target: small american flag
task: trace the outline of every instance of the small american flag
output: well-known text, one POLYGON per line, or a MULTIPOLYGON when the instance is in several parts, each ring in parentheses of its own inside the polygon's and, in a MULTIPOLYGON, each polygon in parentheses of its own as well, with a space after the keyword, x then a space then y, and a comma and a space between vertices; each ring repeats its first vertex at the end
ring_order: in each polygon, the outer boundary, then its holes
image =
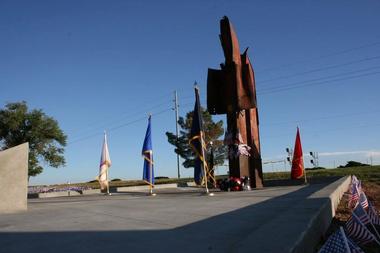
POLYGON ((364 209, 368 208, 368 201, 366 196, 364 192, 361 192, 359 198, 359 203, 364 209))
POLYGON ((353 175, 352 178, 351 183, 352 185, 356 185, 356 186, 358 189, 360 193, 362 190, 361 183, 360 179, 359 181, 355 175, 353 175))
POLYGON ((340 229, 330 236, 318 253, 346 253, 350 252, 350 249, 348 244, 347 239, 342 228, 340 226, 340 229))
POLYGON ((368 215, 370 218, 372 223, 376 225, 380 225, 380 219, 379 215, 378 215, 376 210, 372 204, 373 203, 369 202, 369 206, 367 211, 368 215))
POLYGON ((370 218, 366 211, 365 210, 362 205, 358 204, 360 205, 357 205, 353 211, 353 212, 359 219, 362 223, 366 225, 370 223, 370 218))
POLYGON ((366 244, 372 241, 377 241, 375 237, 365 226, 355 214, 356 213, 352 213, 352 215, 348 221, 347 222, 345 227, 346 233, 349 237, 359 244, 362 245, 366 244))
POLYGON ((352 183, 355 183, 359 181, 355 175, 352 175, 351 180, 352 183))
POLYGON ((351 187, 350 191, 350 195, 348 204, 350 208, 354 208, 356 206, 357 202, 359 199, 359 191, 356 184, 352 184, 351 187))

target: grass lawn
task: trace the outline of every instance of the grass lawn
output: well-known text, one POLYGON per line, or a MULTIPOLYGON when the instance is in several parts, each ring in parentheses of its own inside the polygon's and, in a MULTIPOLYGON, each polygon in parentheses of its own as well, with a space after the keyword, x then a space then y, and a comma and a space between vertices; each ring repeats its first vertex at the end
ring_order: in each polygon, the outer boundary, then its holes
MULTIPOLYGON (((380 185, 380 166, 366 166, 362 167, 340 168, 333 169, 311 170, 306 171, 307 178, 323 177, 338 176, 355 175, 363 182, 368 182, 378 184, 380 185)), ((290 172, 273 172, 271 173, 264 173, 264 180, 285 179, 290 179, 290 172)))

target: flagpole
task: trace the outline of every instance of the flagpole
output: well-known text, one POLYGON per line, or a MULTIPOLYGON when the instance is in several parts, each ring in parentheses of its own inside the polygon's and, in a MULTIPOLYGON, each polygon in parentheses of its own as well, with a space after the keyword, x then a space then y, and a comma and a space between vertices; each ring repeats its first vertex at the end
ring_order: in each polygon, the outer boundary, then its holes
MULTIPOLYGON (((106 172, 107 188, 107 195, 111 195, 109 190, 109 186, 110 182, 109 181, 109 166, 106 164, 107 167, 106 172)), ((106 137, 106 130, 104 130, 105 140, 105 141, 107 145, 108 148, 108 145, 106 137)))
POLYGON ((109 180, 109 176, 108 167, 107 168, 107 173, 106 171, 107 179, 107 195, 111 195, 109 189, 109 184, 110 184, 109 180))
MULTIPOLYGON (((214 194, 209 192, 208 186, 207 173, 207 169, 206 171, 207 164, 205 154, 205 145, 202 127, 201 124, 201 119, 198 118, 199 130, 198 128, 199 134, 199 142, 201 150, 201 154, 199 154, 199 151, 197 152, 200 157, 198 158, 202 161, 203 165, 203 177, 205 185, 205 193, 209 196, 213 196, 214 194)), ((194 114, 196 113, 195 110, 197 110, 197 113, 198 117, 201 117, 200 105, 199 100, 199 89, 196 82, 194 84, 196 103, 194 109, 194 114)), ((191 144, 191 140, 189 143, 191 144)))
MULTIPOLYGON (((156 196, 156 193, 153 193, 153 166, 152 162, 150 162, 149 161, 150 177, 150 195, 152 196, 156 196)), ((151 151, 150 156, 151 154, 150 159, 152 161, 153 159, 153 154, 151 151)))
POLYGON ((152 166, 151 162, 149 162, 150 176, 150 195, 153 195, 152 178, 152 166))
MULTIPOLYGON (((150 176, 149 181, 149 195, 152 196, 156 196, 156 193, 153 193, 153 150, 150 150, 148 154, 149 154, 149 161, 147 161, 149 164, 149 172, 150 176)), ((151 119, 152 115, 152 113, 149 113, 148 115, 148 119, 151 119)))

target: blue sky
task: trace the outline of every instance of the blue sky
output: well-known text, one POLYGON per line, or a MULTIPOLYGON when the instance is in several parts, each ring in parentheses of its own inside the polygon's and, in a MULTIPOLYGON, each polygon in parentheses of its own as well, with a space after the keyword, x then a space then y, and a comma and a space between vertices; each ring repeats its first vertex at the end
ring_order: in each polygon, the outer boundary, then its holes
MULTIPOLYGON (((147 113, 153 113, 152 130, 157 175, 176 177, 176 157, 165 136, 165 131, 174 131, 173 92, 178 91, 181 116, 193 108, 193 84, 195 80, 200 84, 202 102, 205 106, 207 68, 217 68, 224 59, 218 37, 220 18, 227 14, 235 27, 242 51, 247 46, 255 70, 258 95, 262 152, 263 160, 280 160, 286 157, 285 148, 294 145, 296 126, 300 126, 304 152, 315 151, 320 153, 320 165, 328 167, 341 164, 351 159, 367 162, 380 163, 379 79, 380 75, 380 2, 375 0, 357 1, 104 1, 11 1, 1 0, 0 5, 0 100, 2 108, 6 102, 26 100, 31 108, 40 108, 58 120, 61 127, 68 136, 66 151, 67 166, 59 169, 46 167, 44 173, 30 180, 32 184, 87 181, 94 179, 98 172, 103 130, 109 130, 109 148, 113 165, 110 170, 110 178, 135 179, 141 178, 143 160, 140 154, 147 123, 147 113)), ((264 166, 264 171, 285 169, 283 163, 264 166)), ((192 170, 181 168, 183 176, 192 176, 192 170)), ((305 155, 306 166, 309 158, 305 155)))

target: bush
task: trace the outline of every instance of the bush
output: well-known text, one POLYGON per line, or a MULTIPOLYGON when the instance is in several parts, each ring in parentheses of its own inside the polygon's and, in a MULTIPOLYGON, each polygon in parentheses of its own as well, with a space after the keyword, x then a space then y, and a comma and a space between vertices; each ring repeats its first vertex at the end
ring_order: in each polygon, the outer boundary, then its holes
POLYGON ((368 164, 364 164, 359 162, 353 161, 348 161, 346 165, 342 166, 344 165, 341 165, 337 168, 343 168, 356 167, 367 166, 371 166, 368 164))
POLYGON ((305 170, 318 170, 327 169, 324 167, 315 167, 311 168, 305 168, 305 170))
POLYGON ((169 179, 169 177, 163 176, 156 176, 158 177, 153 178, 157 180, 158 179, 169 179))

